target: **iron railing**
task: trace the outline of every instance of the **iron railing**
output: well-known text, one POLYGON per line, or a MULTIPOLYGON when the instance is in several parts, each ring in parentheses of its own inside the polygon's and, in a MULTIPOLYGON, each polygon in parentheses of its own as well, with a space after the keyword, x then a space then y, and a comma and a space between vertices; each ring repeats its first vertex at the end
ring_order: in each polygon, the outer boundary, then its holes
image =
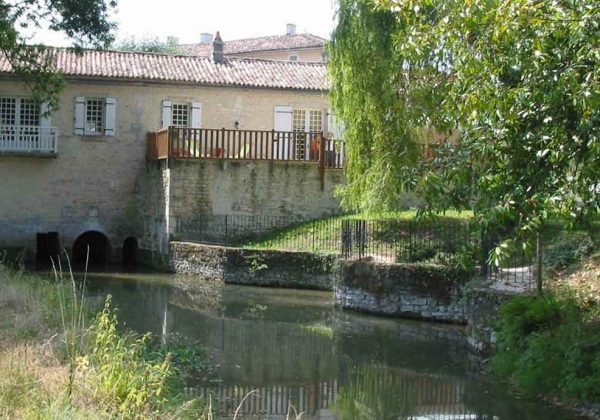
POLYGON ((309 221, 304 218, 295 216, 211 215, 193 219, 177 220, 173 237, 180 240, 239 247, 266 249, 276 249, 319 253, 336 254, 349 259, 371 258, 378 261, 393 262, 411 262, 452 263, 459 262, 460 258, 473 258, 478 248, 479 237, 469 222, 463 221, 444 220, 439 222, 406 220, 357 220, 345 217, 334 217, 309 221))

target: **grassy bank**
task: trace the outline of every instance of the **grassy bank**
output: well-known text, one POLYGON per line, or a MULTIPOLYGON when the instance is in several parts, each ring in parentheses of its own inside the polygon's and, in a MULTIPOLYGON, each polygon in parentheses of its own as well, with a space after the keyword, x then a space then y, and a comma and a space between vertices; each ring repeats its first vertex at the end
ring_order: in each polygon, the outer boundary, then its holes
POLYGON ((516 297, 502 307, 498 331, 499 340, 496 353, 492 360, 492 368, 501 377, 511 382, 529 395, 543 395, 574 403, 600 403, 600 254, 595 254, 556 272, 543 297, 516 297))
POLYGON ((85 306, 74 283, 50 278, 46 279, 21 271, 12 271, 0 264, 0 418, 44 419, 49 418, 128 418, 210 418, 209 411, 202 401, 186 400, 182 395, 185 369, 195 369, 202 363, 200 355, 187 353, 172 347, 168 349, 155 344, 149 335, 142 336, 120 332, 117 328, 117 320, 108 299, 105 306, 96 310, 85 306))
MULTIPOLYGON (((258 240, 246 241, 235 245, 252 249, 269 249, 299 251, 308 251, 320 253, 336 253, 340 252, 341 229, 343 220, 365 220, 369 221, 372 234, 370 248, 390 253, 393 248, 398 245, 398 232, 406 229, 406 222, 417 221, 417 210, 412 210, 405 211, 378 213, 363 213, 322 218, 279 229, 274 232, 264 235, 258 240)), ((436 225, 443 227, 471 220, 474 215, 469 211, 460 212, 449 211, 443 215, 436 216, 436 225)), ((441 230, 441 234, 447 233, 441 230)), ((427 238, 428 243, 431 238, 427 238)))

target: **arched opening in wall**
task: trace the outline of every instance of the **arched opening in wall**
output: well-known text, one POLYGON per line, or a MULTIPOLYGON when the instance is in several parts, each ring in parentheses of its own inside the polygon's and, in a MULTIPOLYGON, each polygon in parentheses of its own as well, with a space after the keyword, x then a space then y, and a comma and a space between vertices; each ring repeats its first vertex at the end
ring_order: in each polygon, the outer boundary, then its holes
POLYGON ((123 244, 122 255, 122 259, 123 265, 128 266, 136 265, 137 263, 138 243, 136 238, 132 237, 127 237, 123 244))
POLYGON ((108 262, 109 256, 109 242, 107 237, 102 233, 95 231, 88 231, 79 236, 76 240, 73 246, 72 255, 74 264, 85 264, 89 250, 89 264, 104 264, 108 262))

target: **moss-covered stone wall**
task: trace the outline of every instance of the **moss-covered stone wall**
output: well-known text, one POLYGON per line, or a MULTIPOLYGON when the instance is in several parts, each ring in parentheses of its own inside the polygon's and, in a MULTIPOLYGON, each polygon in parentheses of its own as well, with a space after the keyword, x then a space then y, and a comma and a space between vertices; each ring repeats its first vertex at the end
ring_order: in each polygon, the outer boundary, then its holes
POLYGON ((428 264, 386 264, 369 261, 340 261, 334 288, 336 305, 342 308, 391 316, 395 316, 461 323, 467 323, 468 304, 466 294, 467 284, 471 276, 466 271, 450 267, 428 264))
POLYGON ((324 290, 332 290, 333 285, 335 256, 321 255, 302 252, 297 252, 254 250, 197 244, 184 242, 171 242, 170 246, 171 262, 171 270, 176 273, 200 275, 205 278, 222 281, 229 284, 306 288, 324 290))

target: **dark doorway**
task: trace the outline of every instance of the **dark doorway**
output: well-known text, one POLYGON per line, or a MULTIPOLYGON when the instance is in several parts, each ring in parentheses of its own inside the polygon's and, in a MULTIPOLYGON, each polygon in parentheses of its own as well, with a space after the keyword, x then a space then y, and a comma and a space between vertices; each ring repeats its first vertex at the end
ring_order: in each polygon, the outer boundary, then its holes
POLYGON ((85 264, 89 250, 89 264, 104 264, 108 262, 109 252, 109 241, 105 235, 96 231, 90 231, 84 233, 77 238, 73 246, 73 264, 85 264))
POLYGON ((128 266, 136 265, 137 261, 138 243, 136 238, 132 237, 127 237, 123 243, 122 258, 123 265, 128 266))
POLYGON ((58 232, 50 232, 46 233, 37 233, 36 250, 36 259, 37 263, 45 265, 47 264, 51 264, 52 260, 57 261, 59 257, 60 250, 59 237, 58 232))

